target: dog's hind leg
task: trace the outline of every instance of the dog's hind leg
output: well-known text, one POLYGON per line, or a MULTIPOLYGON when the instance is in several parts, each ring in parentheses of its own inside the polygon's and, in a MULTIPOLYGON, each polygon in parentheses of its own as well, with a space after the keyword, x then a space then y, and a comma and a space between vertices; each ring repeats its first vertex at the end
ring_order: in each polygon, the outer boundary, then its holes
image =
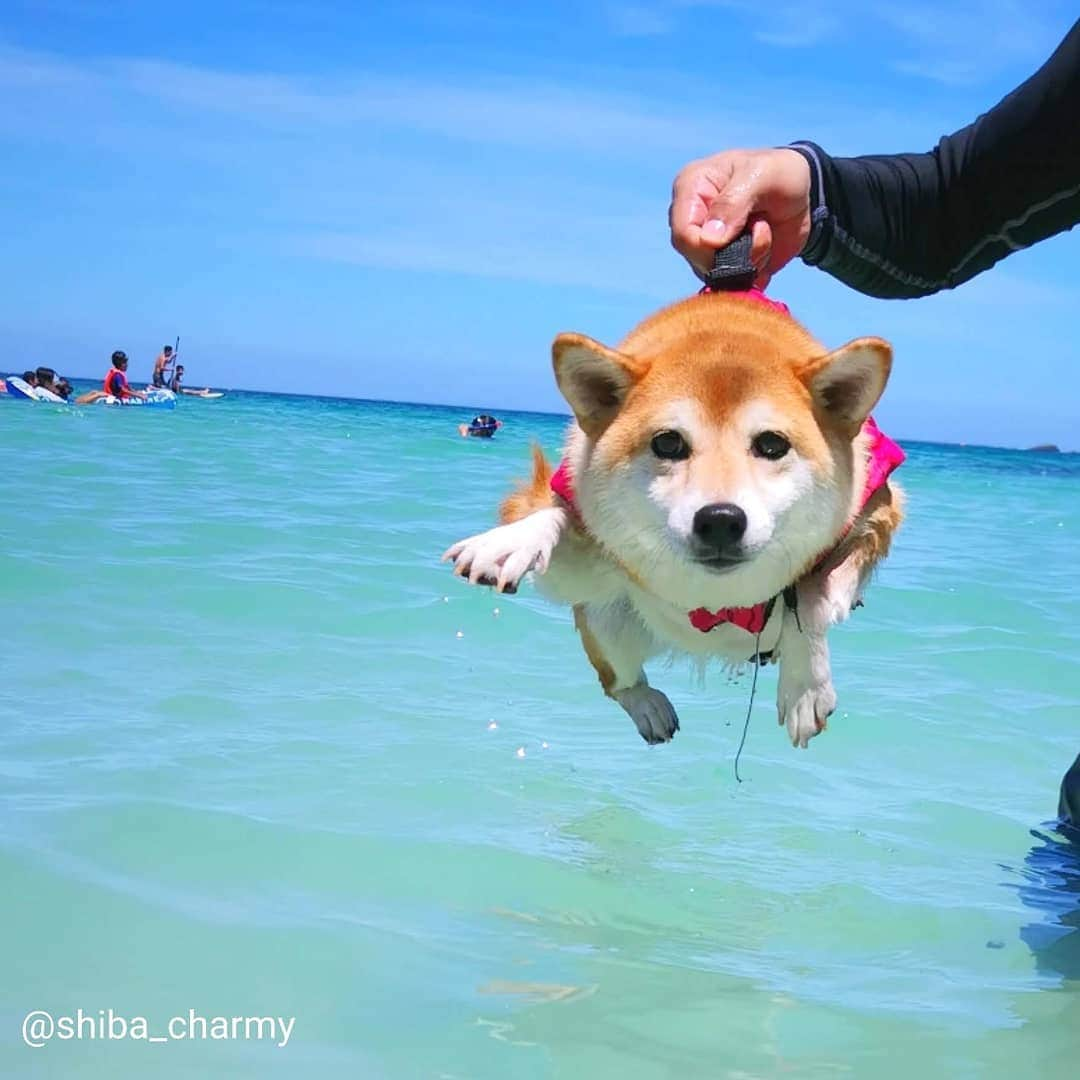
POLYGON ((893 484, 887 484, 874 493, 845 539, 834 554, 827 559, 822 568, 807 578, 806 583, 817 582, 818 593, 809 599, 823 607, 821 617, 829 624, 844 621, 855 608, 861 606, 863 591, 877 564, 887 556, 893 536, 903 520, 904 493, 893 484))
POLYGON ((655 744, 670 741, 679 727, 678 717, 668 698, 660 691, 649 686, 643 667, 644 661, 657 650, 655 642, 626 599, 604 605, 580 604, 574 606, 575 622, 587 656, 597 673, 603 690, 628 713, 645 742, 655 744))
POLYGON ((888 484, 875 493, 843 543, 822 567, 803 578, 797 585, 797 612, 785 611, 779 644, 778 719, 786 728, 794 746, 806 747, 810 738, 823 731, 836 703, 826 634, 830 626, 845 619, 861 602, 862 592, 878 562, 886 556, 893 535, 903 518, 902 491, 888 484))

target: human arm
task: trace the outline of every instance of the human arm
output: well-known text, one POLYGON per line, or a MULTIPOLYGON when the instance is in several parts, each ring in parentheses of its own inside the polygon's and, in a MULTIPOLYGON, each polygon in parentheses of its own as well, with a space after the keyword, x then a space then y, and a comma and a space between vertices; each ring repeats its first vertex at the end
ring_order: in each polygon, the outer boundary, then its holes
POLYGON ((126 398, 133 397, 146 400, 148 395, 144 392, 139 391, 132 388, 124 374, 118 372, 111 377, 108 388, 111 395, 122 400, 126 398))
POLYGON ((956 286, 984 271, 1011 252, 1072 227, 1080 218, 1080 129, 1074 121, 1080 106, 1080 26, 1077 22, 1044 67, 974 123, 946 137, 929 153, 834 159, 813 143, 797 143, 783 150, 732 151, 689 165, 676 180, 671 216, 673 242, 698 270, 706 269, 711 251, 730 242, 751 220, 760 285, 796 254, 862 292, 881 297, 918 297, 956 286), (802 158, 800 167, 791 162, 792 154, 802 158))

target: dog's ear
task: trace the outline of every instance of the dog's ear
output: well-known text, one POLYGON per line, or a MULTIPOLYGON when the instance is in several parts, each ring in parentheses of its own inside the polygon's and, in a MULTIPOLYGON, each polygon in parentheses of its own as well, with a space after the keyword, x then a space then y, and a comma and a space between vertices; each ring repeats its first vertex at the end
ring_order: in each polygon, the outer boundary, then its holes
POLYGON ((807 365, 803 377, 818 407, 841 426, 855 435, 883 393, 891 369, 892 353, 890 345, 880 338, 866 337, 857 339, 827 355, 815 359, 807 365))
POLYGON ((591 438, 597 439, 616 416, 632 386, 643 376, 648 367, 646 363, 611 349, 583 335, 564 332, 556 338, 552 346, 553 365, 559 389, 570 405, 581 428, 591 438))

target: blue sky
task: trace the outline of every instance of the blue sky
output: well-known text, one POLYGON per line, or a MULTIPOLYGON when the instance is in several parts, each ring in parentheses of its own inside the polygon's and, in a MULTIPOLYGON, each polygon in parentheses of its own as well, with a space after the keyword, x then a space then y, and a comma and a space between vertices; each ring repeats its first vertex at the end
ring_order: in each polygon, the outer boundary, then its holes
MULTIPOLYGON (((112 348, 126 348, 136 374, 147 374, 155 352, 178 333, 192 383, 455 403, 470 408, 564 410, 549 371, 549 343, 556 332, 573 329, 613 343, 650 310, 693 291, 696 282, 668 245, 666 214, 672 177, 686 161, 720 149, 812 138, 836 155, 923 149, 990 106, 1042 63, 1076 17, 1069 4, 840 2, 761 5, 744 0, 508 4, 287 0, 157 3, 128 0, 6 0, 0 12, 0 295, 0 370, 47 364, 72 374, 103 374, 112 348)), ((1079 238, 1069 233, 1016 256, 955 293, 913 302, 872 301, 797 263, 770 287, 829 346, 869 332, 893 341, 897 366, 879 417, 899 437, 1021 445, 1050 440, 1080 450, 1079 238)))

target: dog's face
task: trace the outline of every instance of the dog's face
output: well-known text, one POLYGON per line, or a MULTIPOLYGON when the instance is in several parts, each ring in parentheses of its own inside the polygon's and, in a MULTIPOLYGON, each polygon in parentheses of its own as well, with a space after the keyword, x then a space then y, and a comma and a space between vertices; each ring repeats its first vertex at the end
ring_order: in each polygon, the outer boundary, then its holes
POLYGON ((884 388, 892 358, 888 345, 878 339, 860 339, 829 355, 791 318, 744 299, 707 295, 665 310, 630 335, 618 353, 579 335, 560 335, 553 348, 557 380, 592 448, 575 479, 584 520, 591 531, 629 570, 673 600, 691 608, 715 598, 721 604, 757 602, 794 580, 836 537, 852 506, 854 475, 853 439, 884 388))

